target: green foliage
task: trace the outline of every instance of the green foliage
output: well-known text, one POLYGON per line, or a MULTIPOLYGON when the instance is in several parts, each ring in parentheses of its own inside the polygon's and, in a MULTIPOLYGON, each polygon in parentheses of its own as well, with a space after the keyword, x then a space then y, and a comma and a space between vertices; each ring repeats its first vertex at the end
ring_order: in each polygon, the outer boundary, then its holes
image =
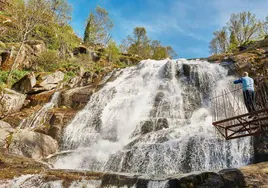
POLYGON ((122 45, 120 47, 123 52, 126 51, 131 54, 136 54, 140 57, 144 59, 149 58, 158 60, 163 59, 170 57, 174 57, 177 56, 177 55, 173 49, 169 46, 166 47, 162 46, 160 42, 155 40, 151 42, 147 35, 146 29, 143 27, 135 27, 133 31, 133 38, 132 36, 128 36, 126 40, 124 40, 122 45))
POLYGON ((234 31, 232 31, 230 37, 229 51, 233 51, 238 47, 239 43, 237 40, 237 39, 236 35, 234 31))
POLYGON ((135 54, 136 54, 143 58, 150 58, 151 54, 150 55, 151 49, 150 44, 150 40, 148 39, 146 29, 143 27, 135 27, 133 31, 133 37, 129 36, 128 37, 127 39, 129 44, 128 53, 135 54))
POLYGON ((268 35, 268 16, 267 15, 265 19, 261 24, 260 22, 262 29, 263 35, 266 36, 268 35))
POLYGON ((210 43, 210 48, 212 53, 216 54, 221 53, 225 53, 228 51, 232 52, 233 51, 237 49, 237 47, 242 45, 248 42, 248 41, 257 40, 263 38, 263 34, 265 29, 265 25, 266 21, 262 22, 258 21, 255 15, 249 12, 243 12, 236 14, 232 14, 229 21, 228 20, 227 26, 224 27, 220 30, 213 33, 214 36, 210 43))
POLYGON ((67 81, 76 76, 76 73, 71 71, 69 71, 65 73, 64 76, 64 81, 67 81))
POLYGON ((173 49, 169 46, 165 47, 161 46, 161 45, 160 41, 152 41, 151 46, 152 53, 152 57, 150 58, 157 60, 165 59, 169 57, 170 57, 174 58, 173 57, 177 56, 177 55, 173 49))
POLYGON ((36 69, 38 70, 36 71, 41 71, 52 72, 59 68, 59 64, 60 60, 59 56, 57 55, 57 51, 49 50, 48 51, 42 52, 39 56, 34 59, 36 69))
POLYGON ((59 47, 59 43, 57 39, 57 34, 54 27, 56 26, 52 26, 52 23, 50 27, 48 27, 45 25, 41 25, 37 26, 33 32, 32 37, 32 39, 36 39, 41 40, 45 42, 47 48, 53 50, 57 50, 59 47))
MULTIPOLYGON (((18 81, 19 80, 24 76, 29 73, 29 71, 19 70, 14 70, 12 74, 12 76, 11 85, 18 81)), ((0 85, 4 85, 4 82, 5 84, 8 76, 8 71, 0 71, 0 85)))
POLYGON ((108 13, 105 9, 98 6, 94 11, 89 14, 89 18, 88 18, 84 34, 84 44, 88 46, 90 46, 96 44, 96 43, 107 44, 111 38, 110 33, 109 33, 111 29, 113 26, 113 24, 110 18, 108 13))
MULTIPOLYGON (((6 20, 11 20, 6 22, 0 22, 0 28, 3 28, 3 31, 0 36, 0 40, 7 43, 14 42, 19 42, 27 40, 43 40, 48 48, 52 50, 60 50, 61 54, 65 55, 81 42, 79 38, 75 34, 72 28, 68 24, 68 22, 71 18, 71 8, 67 1, 68 0, 31 0, 27 1, 19 0, 11 0, 10 5, 5 10, 10 16, 6 16, 6 20)), ((0 20, 1 21, 1 15, 0 20)))
POLYGON ((107 48, 105 49, 105 53, 106 53, 108 57, 108 61, 111 62, 118 62, 119 60, 119 49, 116 44, 112 39, 108 44, 107 48))

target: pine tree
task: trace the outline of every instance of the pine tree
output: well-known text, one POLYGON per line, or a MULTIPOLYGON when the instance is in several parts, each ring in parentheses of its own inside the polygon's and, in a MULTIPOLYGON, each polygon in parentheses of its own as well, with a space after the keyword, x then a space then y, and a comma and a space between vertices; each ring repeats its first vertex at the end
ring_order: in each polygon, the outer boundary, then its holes
POLYGON ((233 51, 238 47, 239 43, 237 39, 236 35, 234 31, 232 31, 230 36, 230 40, 229 51, 233 51))

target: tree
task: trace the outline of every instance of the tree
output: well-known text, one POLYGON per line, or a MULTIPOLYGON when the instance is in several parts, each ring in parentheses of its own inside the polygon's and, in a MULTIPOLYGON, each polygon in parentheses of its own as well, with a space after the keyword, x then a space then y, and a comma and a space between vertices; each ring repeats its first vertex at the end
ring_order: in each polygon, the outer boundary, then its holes
POLYGON ((234 31, 232 31, 230 37, 229 47, 229 51, 231 51, 235 50, 238 46, 239 43, 238 43, 236 35, 234 31))
POLYGON ((166 48, 167 52, 169 58, 174 58, 179 55, 175 52, 175 51, 171 46, 167 46, 166 48))
POLYGON ((210 46, 211 52, 216 54, 220 53, 224 53, 228 51, 229 45, 229 39, 227 31, 227 30, 225 27, 220 30, 213 33, 214 37, 210 43, 210 46))
POLYGON ((164 59, 168 56, 167 54, 167 50, 166 48, 161 46, 160 41, 158 41, 154 40, 154 42, 153 40, 151 45, 152 55, 152 59, 158 60, 163 59, 164 59))
POLYGON ((218 42, 217 38, 214 37, 210 42, 210 43, 209 47, 212 54, 219 54, 220 52, 219 42, 218 42))
POLYGON ((88 18, 84 34, 84 43, 89 46, 97 43, 106 44, 108 43, 111 38, 110 30, 112 29, 113 25, 108 13, 105 9, 98 6, 95 11, 94 11, 89 14, 89 18, 88 18))
POLYGON ((228 23, 227 24, 230 32, 234 32, 235 35, 239 44, 240 45, 251 40, 256 39, 259 35, 258 30, 259 32, 259 25, 255 15, 250 13, 251 12, 241 12, 243 13, 233 14, 232 14, 230 19, 228 23))
POLYGON ((128 53, 136 54, 141 57, 144 58, 150 58, 151 56, 151 51, 150 40, 148 39, 146 29, 143 27, 135 27, 133 31, 133 37, 129 36, 127 38, 129 44, 130 44, 128 49, 128 53))
POLYGON ((261 23, 262 31, 264 35, 268 35, 268 16, 267 16, 264 21, 265 22, 261 23))
POLYGON ((123 52, 127 52, 132 54, 136 54, 140 57, 145 59, 148 58, 159 60, 177 56, 177 55, 174 50, 169 46, 165 46, 167 47, 161 45, 160 41, 154 40, 152 41, 148 38, 146 30, 144 27, 135 27, 133 31, 133 36, 128 36, 127 39, 123 40, 122 44, 120 46, 121 51, 123 52))
POLYGON ((116 44, 113 40, 110 40, 106 49, 105 50, 106 54, 107 52, 108 57, 108 61, 110 62, 114 62, 114 63, 118 61, 119 61, 119 49, 116 44))
POLYGON ((56 23, 58 23, 60 25, 67 25, 67 23, 71 20, 71 16, 72 8, 67 2, 66 0, 51 0, 51 7, 53 15, 53 17, 56 23))
POLYGON ((152 41, 151 45, 152 57, 150 58, 157 60, 159 60, 169 58, 173 58, 177 56, 176 52, 173 50, 171 46, 167 46, 167 47, 161 45, 160 41, 155 40, 153 41, 152 41))
POLYGON ((7 82, 9 84, 12 74, 13 70, 16 68, 17 64, 18 58, 23 47, 28 38, 34 30, 38 25, 45 24, 50 21, 52 17, 50 13, 51 11, 51 5, 49 0, 30 0, 26 1, 20 0, 10 0, 12 1, 8 7, 8 13, 13 16, 12 17, 16 25, 16 28, 18 31, 17 35, 17 39, 20 43, 17 54, 11 67, 8 75, 7 82))

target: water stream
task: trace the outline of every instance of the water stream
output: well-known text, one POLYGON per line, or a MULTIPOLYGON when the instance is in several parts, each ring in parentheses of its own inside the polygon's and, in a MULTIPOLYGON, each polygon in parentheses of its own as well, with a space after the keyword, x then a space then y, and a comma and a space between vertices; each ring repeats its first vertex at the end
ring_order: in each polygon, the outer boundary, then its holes
POLYGON ((48 111, 57 105, 60 94, 60 92, 55 92, 52 96, 51 101, 45 104, 44 105, 44 106, 27 118, 25 119, 20 123, 19 128, 23 129, 27 128, 31 129, 36 127, 42 124, 42 122, 45 118, 48 111))
POLYGON ((93 95, 85 108, 77 114, 73 120, 67 127, 64 134, 62 150, 73 150, 74 152, 57 159, 54 164, 55 168, 70 169, 84 169, 92 171, 117 172, 136 174, 172 174, 237 167, 250 163, 253 151, 250 138, 243 138, 230 141, 226 141, 218 135, 212 125, 209 99, 214 91, 231 87, 230 82, 233 78, 227 76, 227 71, 219 65, 197 60, 190 61, 183 59, 179 60, 170 60, 156 61, 150 60, 142 61, 138 66, 124 69, 122 74, 115 80, 106 84, 102 89, 93 95))

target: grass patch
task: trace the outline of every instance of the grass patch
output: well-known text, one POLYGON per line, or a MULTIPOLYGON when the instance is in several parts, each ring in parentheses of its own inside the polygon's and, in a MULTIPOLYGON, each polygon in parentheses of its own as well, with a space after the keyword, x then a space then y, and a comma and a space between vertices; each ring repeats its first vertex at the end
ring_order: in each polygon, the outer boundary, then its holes
MULTIPOLYGON (((12 85, 16 82, 18 81, 24 76, 29 73, 28 71, 20 70, 15 70, 12 72, 12 76, 11 85, 12 85)), ((0 71, 0 87, 6 87, 6 84, 5 84, 7 80, 8 75, 8 71, 0 71)))

